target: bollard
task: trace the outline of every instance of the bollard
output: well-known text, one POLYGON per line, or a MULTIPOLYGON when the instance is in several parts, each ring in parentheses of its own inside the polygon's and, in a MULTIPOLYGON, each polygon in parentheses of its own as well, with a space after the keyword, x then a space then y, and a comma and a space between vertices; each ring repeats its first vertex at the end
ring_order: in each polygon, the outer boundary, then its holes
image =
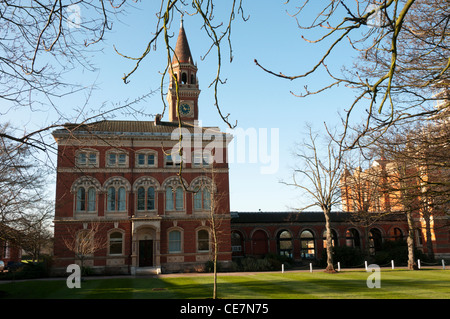
POLYGON ((391 260, 392 269, 394 270, 394 260, 391 260))
POLYGON ((310 263, 310 272, 312 273, 313 272, 312 263, 310 263))
POLYGON ((340 272, 340 262, 337 263, 338 267, 338 272, 340 272))
POLYGON ((366 272, 368 269, 367 260, 366 262, 365 260, 365 266, 366 272))
POLYGON ((418 259, 418 269, 421 269, 421 266, 420 259, 418 259))
POLYGON ((445 262, 443 258, 442 260, 442 265, 444 271, 445 269, 445 262))
POLYGON ((284 264, 282 264, 282 273, 284 273, 284 264))

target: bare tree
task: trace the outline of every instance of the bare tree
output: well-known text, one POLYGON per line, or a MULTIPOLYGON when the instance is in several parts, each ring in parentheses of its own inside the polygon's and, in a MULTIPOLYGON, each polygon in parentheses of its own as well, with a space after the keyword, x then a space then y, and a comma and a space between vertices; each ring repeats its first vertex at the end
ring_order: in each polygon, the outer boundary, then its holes
POLYGON ((386 161, 382 159, 371 162, 371 159, 366 159, 358 152, 355 159, 350 159, 350 156, 346 156, 345 167, 341 180, 343 208, 344 211, 352 212, 352 218, 348 221, 357 226, 361 226, 364 230, 364 238, 366 245, 366 252, 369 257, 373 252, 373 248, 370 244, 369 232, 371 227, 392 212, 387 206, 386 196, 388 196, 386 166, 386 161))
MULTIPOLYGON (((34 157, 33 151, 29 146, 12 141, 6 138, 0 137, 0 222, 13 228, 17 228, 20 221, 26 217, 27 212, 31 210, 44 201, 46 194, 44 190, 45 180, 45 170, 39 167, 39 163, 34 157)), ((8 133, 14 130, 7 124, 0 127, 0 133, 10 134, 8 133)))
POLYGON ((422 225, 414 225, 413 214, 419 215, 424 219, 429 257, 433 259, 433 254, 431 220, 433 216, 442 216, 448 213, 449 193, 450 189, 449 178, 450 174, 448 142, 449 138, 447 125, 441 125, 435 122, 434 125, 412 125, 408 127, 403 126, 377 139, 376 147, 372 151, 385 154, 390 163, 387 174, 389 179, 387 191, 391 202, 391 209, 406 214, 409 228, 408 240, 409 256, 409 265, 412 270, 416 267, 414 259, 414 230, 422 230, 422 225))
MULTIPOLYGON (((0 136, 35 147, 41 150, 49 151, 49 146, 42 136, 43 133, 69 119, 70 115, 62 111, 58 102, 60 98, 90 87, 87 83, 80 84, 70 80, 70 75, 73 70, 82 68, 88 71, 94 71, 95 67, 89 59, 94 52, 94 44, 101 42, 106 32, 112 28, 112 22, 118 19, 130 2, 136 2, 135 0, 105 1, 98 1, 86 0, 64 2, 60 0, 32 1, 18 0, 20 1, 1 1, 0 7, 0 100, 4 106, 0 114, 4 116, 13 111, 34 112, 41 110, 52 110, 58 115, 50 124, 34 130, 17 131, 13 134, 1 131, 0 136)), ((74 116, 86 117, 86 114, 78 114, 74 116)))
POLYGON ((332 140, 328 140, 323 149, 317 142, 319 135, 313 133, 311 127, 309 127, 309 141, 300 145, 299 151, 295 154, 299 161, 293 175, 293 181, 289 183, 283 182, 287 185, 296 187, 309 196, 312 201, 311 204, 299 209, 302 211, 314 206, 319 206, 322 210, 325 216, 327 264, 326 271, 331 273, 335 271, 333 264, 332 239, 332 234, 330 224, 330 214, 333 208, 340 203, 341 198, 340 193, 340 180, 342 173, 343 159, 344 153, 341 147, 332 140), (302 180, 298 181, 299 176, 302 180))
POLYGON ((67 235, 62 238, 65 245, 67 249, 75 254, 75 258, 79 260, 81 265, 81 269, 84 269, 85 261, 88 259, 93 258, 93 255, 98 251, 106 248, 108 243, 107 236, 102 235, 102 228, 100 222, 93 221, 89 223, 84 223, 83 229, 75 229, 68 227, 67 230, 67 235))
MULTIPOLYGON (((274 71, 256 60, 254 62, 265 71, 275 76, 292 81, 306 79, 322 70, 329 75, 329 81, 323 81, 318 88, 311 89, 305 84, 304 92, 294 94, 301 97, 324 93, 338 86, 344 86, 356 94, 352 103, 347 107, 343 120, 346 130, 341 142, 352 148, 361 143, 361 136, 375 132, 384 133, 391 125, 408 120, 429 117, 444 112, 448 105, 443 108, 434 108, 434 101, 438 99, 433 91, 448 87, 450 61, 449 57, 450 45, 448 27, 450 20, 449 0, 372 0, 352 1, 336 0, 324 1, 319 4, 315 1, 305 0, 302 5, 292 8, 290 0, 286 2, 289 13, 297 21, 299 29, 304 33, 313 32, 316 38, 312 40, 302 37, 306 41, 313 44, 325 44, 325 50, 316 63, 304 72, 300 71, 293 75, 274 71), (359 132, 352 140, 344 140, 352 128, 352 116, 357 108, 363 108, 367 115, 359 132), (343 60, 341 66, 327 62, 335 55, 340 54, 339 47, 347 43, 350 51, 359 57, 347 62, 343 60)), ((341 56, 347 58, 347 54, 341 56)))

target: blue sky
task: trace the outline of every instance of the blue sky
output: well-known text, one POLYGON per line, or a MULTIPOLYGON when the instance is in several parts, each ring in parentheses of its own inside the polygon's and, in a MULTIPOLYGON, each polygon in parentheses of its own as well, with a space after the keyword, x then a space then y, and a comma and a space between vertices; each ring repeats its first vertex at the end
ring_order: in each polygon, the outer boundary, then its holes
MULTIPOLYGON (((261 163, 230 163, 230 191, 232 211, 283 211, 310 203, 298 190, 281 184, 280 180, 290 181, 295 158, 292 154, 295 145, 305 138, 305 123, 311 123, 316 130, 323 131, 325 121, 331 126, 339 122, 338 111, 343 111, 353 97, 352 92, 344 88, 335 89, 327 93, 306 98, 295 97, 290 92, 301 93, 304 85, 312 89, 317 88, 330 81, 324 73, 320 72, 304 80, 290 81, 275 77, 264 72, 254 64, 254 58, 268 68, 288 74, 305 73, 322 55, 326 46, 309 44, 301 39, 302 31, 297 28, 297 22, 286 13, 286 9, 293 9, 293 5, 287 6, 281 1, 244 1, 245 15, 251 17, 245 22, 237 16, 232 28, 233 62, 229 63, 228 48, 223 46, 222 77, 228 81, 219 87, 219 100, 223 114, 230 113, 231 122, 238 121, 238 127, 245 129, 252 128, 279 129, 279 149, 274 151, 279 151, 279 169, 273 174, 260 174, 261 163)), ((67 75, 69 80, 73 80, 87 86, 95 81, 97 89, 92 92, 86 108, 95 111, 104 103, 109 106, 122 104, 159 87, 161 79, 159 72, 163 71, 166 60, 163 40, 158 41, 157 51, 151 52, 132 76, 129 84, 124 84, 121 77, 132 69, 133 63, 114 52, 113 45, 126 55, 137 56, 141 54, 155 29, 157 2, 143 1, 122 18, 123 23, 115 23, 112 32, 108 33, 104 42, 94 48, 103 50, 93 55, 93 61, 99 70, 94 72, 78 70, 67 75)), ((199 100, 200 118, 204 126, 218 126, 223 130, 227 129, 214 106, 214 91, 207 86, 215 77, 217 66, 215 51, 202 60, 209 46, 209 42, 196 17, 185 16, 184 25, 193 57, 198 67, 198 75, 201 92, 199 100)), ((53 121, 56 117, 54 109, 47 109, 29 115, 9 113, 13 123, 26 126, 28 130, 53 121)), ((58 110, 67 115, 67 119, 74 121, 73 117, 86 101, 86 93, 63 98, 58 105, 58 110)), ((350 51, 340 47, 327 63, 337 71, 343 64, 351 62, 350 51)), ((162 113, 162 98, 158 93, 137 105, 150 113, 162 113)), ((171 29, 174 35, 172 41, 176 41, 179 27, 179 15, 174 20, 171 29)), ((153 118, 131 117, 118 113, 115 119, 137 119, 148 120, 153 118)), ((220 8, 216 8, 220 20, 220 8)))

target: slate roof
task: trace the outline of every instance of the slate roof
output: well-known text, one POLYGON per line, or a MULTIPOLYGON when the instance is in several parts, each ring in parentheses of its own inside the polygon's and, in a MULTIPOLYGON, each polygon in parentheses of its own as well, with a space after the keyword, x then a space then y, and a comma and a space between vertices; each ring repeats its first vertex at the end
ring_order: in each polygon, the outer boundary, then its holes
MULTIPOLYGON (((323 212, 231 212, 231 223, 290 223, 313 222, 324 223, 325 220, 323 212)), ((341 212, 332 212, 330 216, 331 222, 349 222, 354 214, 355 213, 341 212)), ((404 220, 407 218, 402 214, 390 214, 383 217, 382 221, 393 221, 404 220)))
MULTIPOLYGON (((179 127, 178 122, 150 121, 130 121, 108 120, 103 120, 97 122, 82 124, 70 123, 66 123, 63 129, 58 129, 53 132, 54 137, 69 135, 99 135, 144 136, 169 136, 179 127)), ((212 132, 212 131, 223 134, 218 127, 201 127, 188 123, 183 123, 182 128, 187 130, 191 133, 205 133, 205 131, 212 132)))

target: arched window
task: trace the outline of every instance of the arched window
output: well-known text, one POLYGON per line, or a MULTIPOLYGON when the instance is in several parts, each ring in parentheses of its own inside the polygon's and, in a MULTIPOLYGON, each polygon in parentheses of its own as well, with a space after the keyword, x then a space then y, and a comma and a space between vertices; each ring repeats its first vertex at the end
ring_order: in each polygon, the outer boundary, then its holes
POLYGON ((199 230, 197 234, 197 251, 202 252, 209 251, 209 234, 207 230, 199 230))
POLYGON ((87 204, 88 202, 87 209, 90 213, 91 212, 96 210, 96 191, 94 187, 90 187, 88 190, 88 195, 87 204))
POLYGON ((118 204, 117 206, 119 211, 124 211, 126 206, 126 191, 124 187, 120 187, 118 190, 118 204))
POLYGON ((172 187, 168 186, 170 187, 166 187, 165 197, 166 201, 166 205, 165 209, 170 211, 174 210, 174 200, 173 191, 172 187))
POLYGON ((155 208, 155 189, 154 187, 150 187, 146 188, 142 186, 138 188, 137 193, 137 209, 140 211, 150 210, 154 210, 155 208))
POLYGON ((193 84, 195 84, 196 80, 195 79, 195 75, 193 74, 191 74, 191 79, 190 83, 193 84))
POLYGON ((101 185, 95 178, 88 176, 84 176, 77 179, 72 185, 71 190, 74 194, 74 201, 75 203, 74 208, 75 212, 84 213, 89 212, 89 213, 97 211, 97 191, 101 189, 101 185))
POLYGON ((311 259, 315 258, 315 245, 314 236, 312 232, 308 230, 306 230, 301 233, 300 239, 301 241, 301 257, 307 259, 311 259))
POLYGON ((114 231, 116 232, 112 232, 109 236, 109 255, 122 255, 123 253, 123 234, 120 232, 114 231))
POLYGON ((187 75, 184 71, 182 74, 181 83, 183 84, 187 84, 187 75))
POLYGON ((76 210, 79 211, 85 211, 86 209, 86 197, 85 188, 83 187, 79 187, 77 191, 76 210))
POLYGON ((369 231, 369 245, 371 254, 373 254, 377 251, 381 250, 382 242, 382 235, 380 230, 375 228, 374 228, 369 231))
POLYGON ((208 212, 211 208, 211 197, 209 189, 207 187, 203 187, 203 188, 194 193, 194 210, 208 210, 208 212))
POLYGON ((147 190, 147 209, 150 210, 154 210, 155 208, 155 188, 153 187, 149 187, 147 190))
POLYGON ((175 193, 172 188, 173 187, 170 186, 166 187, 166 210, 171 211, 175 210, 180 211, 184 210, 184 192, 182 187, 181 186, 176 188, 175 193))
POLYGON ((352 228, 353 229, 348 229, 346 232, 346 245, 347 247, 358 248, 360 247, 360 237, 358 232, 356 229, 352 228))
POLYGON ((107 190, 107 210, 110 211, 114 211, 116 207, 116 189, 113 187, 109 187, 107 190))
POLYGON ((140 210, 145 210, 145 188, 143 187, 139 187, 137 193, 137 209, 140 210))
POLYGON ((292 257, 292 239, 291 234, 288 230, 283 230, 278 233, 277 238, 277 242, 278 254, 282 256, 292 257))
POLYGON ((176 206, 175 208, 177 211, 185 209, 184 208, 184 192, 182 187, 178 187, 176 188, 175 201, 176 206))
POLYGON ((181 232, 178 230, 173 230, 169 232, 168 240, 169 252, 170 253, 178 253, 182 251, 181 248, 181 232))
POLYGON ((117 190, 116 188, 111 186, 112 187, 108 187, 107 192, 107 210, 110 211, 125 211, 126 209, 126 191, 125 187, 119 187, 117 190))
POLYGON ((232 252, 242 252, 242 236, 237 232, 235 231, 231 233, 231 240, 232 252))
POLYGON ((86 187, 82 186, 77 189, 76 202, 76 211, 81 212, 92 212, 96 211, 96 191, 94 187, 89 187, 86 193, 86 187))

